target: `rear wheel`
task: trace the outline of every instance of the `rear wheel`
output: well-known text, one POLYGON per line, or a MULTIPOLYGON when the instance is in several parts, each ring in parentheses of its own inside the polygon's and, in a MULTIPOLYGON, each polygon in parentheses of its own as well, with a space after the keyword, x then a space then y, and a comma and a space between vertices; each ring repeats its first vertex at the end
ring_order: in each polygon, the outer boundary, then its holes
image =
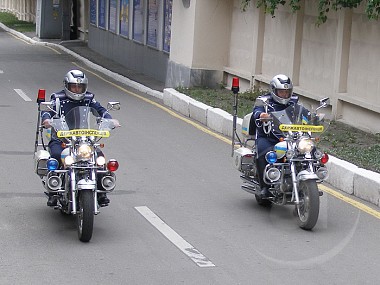
POLYGON ((300 202, 298 206, 296 206, 298 218, 298 223, 301 228, 307 230, 311 230, 316 224, 318 219, 319 213, 320 202, 319 197, 319 192, 316 181, 312 180, 308 180, 304 181, 301 181, 299 185, 299 198, 300 202))
POLYGON ((87 242, 91 240, 93 230, 94 216, 94 196, 93 191, 89 190, 81 190, 78 194, 78 203, 77 222, 77 226, 78 236, 79 240, 83 242, 87 242))

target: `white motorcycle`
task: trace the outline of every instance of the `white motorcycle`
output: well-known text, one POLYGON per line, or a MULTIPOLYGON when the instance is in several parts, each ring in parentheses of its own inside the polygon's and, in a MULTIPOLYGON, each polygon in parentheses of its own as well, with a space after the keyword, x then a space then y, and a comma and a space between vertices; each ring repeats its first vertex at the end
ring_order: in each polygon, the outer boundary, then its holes
MULTIPOLYGON (((291 105, 282 111, 270 112, 271 118, 269 122, 259 122, 252 119, 252 113, 245 116, 242 125, 243 142, 236 133, 236 119, 234 119, 233 130, 233 164, 241 174, 240 176, 243 181, 242 189, 255 195, 257 201, 260 205, 267 206, 272 204, 281 205, 295 205, 295 214, 298 218, 299 225, 302 229, 311 230, 317 223, 320 205, 320 197, 323 193, 319 190, 317 184, 323 182, 328 176, 328 171, 325 165, 328 161, 328 155, 317 148, 317 143, 321 134, 325 132, 329 124, 326 114, 318 114, 318 110, 328 106, 329 98, 323 98, 314 112, 310 111, 300 104, 291 105), (269 185, 270 197, 264 198, 259 195, 261 191, 257 169, 257 157, 254 131, 258 125, 263 126, 266 133, 273 132, 279 139, 273 150, 266 153, 265 157, 267 164, 264 171, 264 182, 269 185), (234 141, 236 136, 239 141, 234 141), (239 144, 239 149, 234 147, 239 144)), ((259 97, 254 103, 268 109, 267 101, 259 97)), ((235 93, 235 102, 237 102, 236 95, 235 93)))
MULTIPOLYGON (((58 111, 51 121, 52 130, 61 141, 64 149, 61 155, 61 164, 56 159, 51 158, 44 140, 45 131, 38 120, 35 147, 35 172, 41 178, 48 195, 55 195, 58 201, 55 207, 65 214, 71 214, 77 216, 77 228, 79 240, 86 243, 92 238, 94 218, 99 212, 98 193, 109 193, 115 189, 116 181, 115 171, 120 167, 116 159, 111 159, 107 162, 100 149, 105 144, 98 142, 103 138, 110 138, 110 131, 115 128, 113 120, 102 117, 92 108, 85 106, 78 106, 69 111, 65 116, 58 116, 58 111)), ((39 102, 39 111, 53 111, 51 102, 39 102)), ((120 103, 111 101, 107 106, 107 111, 120 109, 120 103)), ((59 100, 55 104, 59 106, 59 100)))

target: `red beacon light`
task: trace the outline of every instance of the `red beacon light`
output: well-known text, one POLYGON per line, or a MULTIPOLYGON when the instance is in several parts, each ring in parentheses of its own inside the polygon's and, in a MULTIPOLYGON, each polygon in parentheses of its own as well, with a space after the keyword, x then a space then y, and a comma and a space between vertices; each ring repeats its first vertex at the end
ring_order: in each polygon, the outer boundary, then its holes
POLYGON ((39 89, 38 91, 37 102, 38 104, 42 102, 46 102, 45 101, 46 90, 44 89, 39 89))
POLYGON ((113 172, 117 170, 119 166, 119 163, 116 161, 118 160, 112 159, 111 158, 107 164, 107 169, 112 172, 113 172))
POLYGON ((329 155, 326 153, 324 153, 321 159, 321 163, 324 164, 326 164, 329 160, 329 155))
POLYGON ((235 95, 236 94, 239 92, 239 78, 237 77, 233 77, 232 82, 232 87, 231 89, 235 95))

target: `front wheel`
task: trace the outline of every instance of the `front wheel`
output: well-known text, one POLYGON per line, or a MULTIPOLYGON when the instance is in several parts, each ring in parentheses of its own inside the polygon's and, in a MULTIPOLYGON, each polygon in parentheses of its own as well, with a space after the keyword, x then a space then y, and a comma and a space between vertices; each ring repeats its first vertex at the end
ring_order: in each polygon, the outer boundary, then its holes
POLYGON ((299 187, 299 198, 300 202, 298 206, 296 206, 298 218, 298 223, 300 227, 305 230, 311 230, 316 224, 318 219, 319 213, 320 202, 319 197, 319 192, 316 181, 312 180, 306 180, 300 182, 299 187))
POLYGON ((93 191, 89 190, 81 190, 78 194, 78 203, 77 222, 77 226, 78 236, 79 240, 83 242, 87 242, 91 240, 93 230, 94 216, 94 196, 93 191))

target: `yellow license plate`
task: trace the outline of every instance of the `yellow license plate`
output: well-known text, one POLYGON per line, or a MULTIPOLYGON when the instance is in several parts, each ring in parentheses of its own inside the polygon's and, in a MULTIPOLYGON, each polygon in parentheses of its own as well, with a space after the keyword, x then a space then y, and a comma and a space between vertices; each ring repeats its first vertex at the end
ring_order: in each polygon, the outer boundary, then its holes
POLYGON ((322 132, 324 131, 324 127, 323 126, 305 125, 295 125, 281 124, 279 128, 282 131, 291 131, 310 132, 322 132))
POLYGON ((58 131, 57 134, 58 137, 61 138, 76 136, 83 136, 90 137, 88 136, 103 137, 109 137, 110 135, 109 131, 102 131, 90 129, 74 129, 76 130, 62 131, 58 131))

